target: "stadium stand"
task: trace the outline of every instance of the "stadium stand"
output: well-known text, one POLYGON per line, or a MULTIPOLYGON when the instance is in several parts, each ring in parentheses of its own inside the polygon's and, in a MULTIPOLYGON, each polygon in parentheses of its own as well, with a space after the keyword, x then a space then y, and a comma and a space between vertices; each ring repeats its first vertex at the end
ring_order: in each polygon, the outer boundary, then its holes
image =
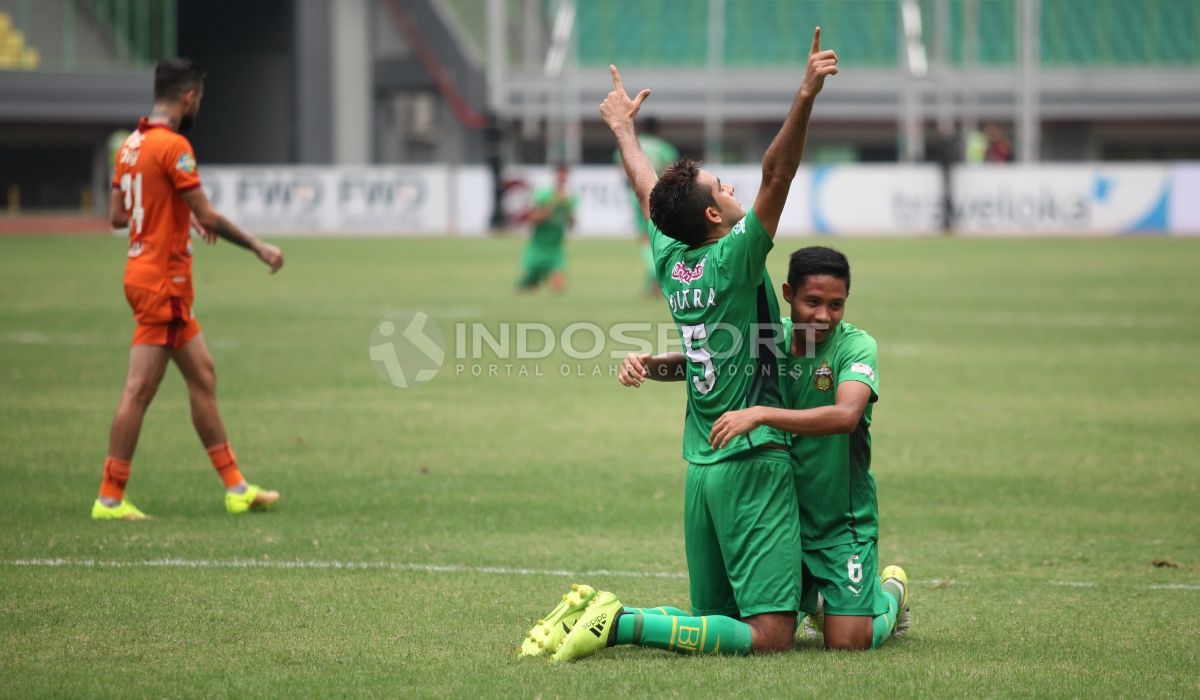
POLYGON ((40 53, 36 47, 26 45, 25 33, 14 26, 11 15, 6 12, 0 12, 0 70, 37 70, 40 64, 40 53))

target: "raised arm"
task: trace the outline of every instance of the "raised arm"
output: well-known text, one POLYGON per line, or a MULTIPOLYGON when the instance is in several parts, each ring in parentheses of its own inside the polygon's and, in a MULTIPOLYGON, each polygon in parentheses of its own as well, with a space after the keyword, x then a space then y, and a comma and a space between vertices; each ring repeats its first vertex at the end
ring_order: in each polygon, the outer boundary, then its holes
POLYGON ((276 246, 259 240, 217 212, 211 205, 202 188, 197 187, 181 194, 188 205, 197 223, 206 230, 238 246, 254 252, 259 259, 270 268, 273 274, 283 266, 284 258, 280 249, 276 246))
POLYGON ((804 80, 795 98, 782 127, 766 151, 762 164, 762 182, 753 208, 765 229, 773 238, 792 183, 802 158, 810 116, 815 98, 822 88, 826 76, 838 74, 836 53, 831 50, 822 51, 819 46, 820 28, 816 27, 814 34, 804 80))
POLYGON ((622 163, 630 183, 638 199, 644 217, 649 220, 649 194, 657 180, 657 175, 638 142, 634 125, 634 121, 642 103, 652 92, 648 89, 641 90, 634 99, 630 99, 623 86, 619 73, 615 65, 609 65, 613 83, 613 89, 600 105, 600 112, 604 121, 613 133, 618 145, 622 163))

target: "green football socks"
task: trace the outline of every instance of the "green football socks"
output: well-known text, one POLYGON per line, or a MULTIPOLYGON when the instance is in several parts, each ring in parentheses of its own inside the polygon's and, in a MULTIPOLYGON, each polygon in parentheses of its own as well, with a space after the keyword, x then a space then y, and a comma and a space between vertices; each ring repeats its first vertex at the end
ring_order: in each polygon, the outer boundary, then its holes
POLYGON ((899 601, 901 594, 896 585, 889 583, 884 585, 883 591, 888 602, 888 612, 875 617, 873 621, 873 634, 871 648, 876 650, 891 636, 899 610, 899 601))
MULTIPOLYGON (((752 636, 750 626, 735 619, 723 616, 707 616, 699 617, 674 614, 660 614, 632 612, 639 609, 626 608, 617 621, 615 644, 633 644, 686 654, 746 655, 751 651, 752 636)), ((652 608, 646 610, 660 610, 664 608, 652 608)), ((682 613, 677 609, 665 608, 682 613)))

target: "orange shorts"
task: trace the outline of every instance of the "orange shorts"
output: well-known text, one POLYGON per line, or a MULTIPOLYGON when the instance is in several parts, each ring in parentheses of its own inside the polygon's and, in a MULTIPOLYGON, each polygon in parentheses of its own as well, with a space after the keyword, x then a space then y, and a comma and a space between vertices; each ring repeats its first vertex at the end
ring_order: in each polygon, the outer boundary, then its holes
POLYGON ((174 350, 181 348, 200 333, 201 329, 192 312, 190 299, 162 294, 136 286, 125 285, 125 293, 134 315, 136 322, 131 345, 152 345, 167 346, 174 350))

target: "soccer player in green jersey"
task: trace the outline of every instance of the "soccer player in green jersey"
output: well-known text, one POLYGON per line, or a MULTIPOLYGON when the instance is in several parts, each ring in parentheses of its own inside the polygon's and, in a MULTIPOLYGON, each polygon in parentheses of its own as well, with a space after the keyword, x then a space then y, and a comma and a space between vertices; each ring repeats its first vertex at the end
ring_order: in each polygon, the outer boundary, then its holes
MULTIPOLYGON (((640 146, 656 175, 661 175, 667 167, 679 160, 680 154, 677 148, 658 135, 658 121, 651 116, 643 120, 643 126, 637 138, 640 146)), ((649 223, 643 213, 641 202, 631 188, 630 194, 641 251, 641 256, 646 272, 646 290, 649 296, 657 297, 660 291, 658 285, 653 253, 650 243, 649 223)), ((614 152, 614 160, 620 166, 624 166, 619 149, 614 152)))
POLYGON ((744 433, 716 448, 708 440, 713 423, 725 412, 757 405, 781 406, 775 334, 778 304, 764 266, 778 222, 801 159, 812 107, 826 77, 837 72, 836 54, 819 49, 819 27, 815 32, 804 78, 782 127, 763 157, 761 186, 753 207, 747 212, 734 196, 733 188, 685 158, 658 178, 637 140, 634 119, 649 89, 630 99, 615 67, 610 67, 614 87, 599 108, 620 147, 623 165, 644 212, 651 219, 650 236, 657 278, 685 345, 687 402, 683 454, 688 464, 684 497, 685 537, 692 611, 625 608, 613 593, 580 587, 565 595, 562 603, 528 633, 521 653, 533 655, 552 650, 555 661, 579 659, 620 643, 691 653, 738 654, 790 650, 800 601, 800 526, 786 432, 767 425, 744 433))
POLYGON ((792 311, 785 323, 786 354, 780 364, 785 408, 755 407, 725 413, 713 426, 710 438, 715 447, 729 442, 741 434, 768 425, 800 437, 792 439, 792 453, 803 536, 804 553, 802 610, 816 614, 818 592, 823 598, 825 645, 837 649, 876 649, 893 634, 906 634, 909 626, 907 576, 901 567, 891 566, 878 575, 878 513, 875 482, 870 469, 872 406, 878 399, 877 342, 864 331, 843 320, 851 280, 849 262, 843 254, 828 247, 814 246, 793 252, 783 293, 792 311))
POLYGON ((566 230, 573 222, 577 199, 567 188, 569 169, 564 163, 556 166, 555 185, 536 188, 531 195, 532 210, 528 218, 533 224, 533 231, 523 257, 524 270, 517 287, 522 290, 534 290, 547 278, 554 293, 561 293, 565 288, 564 259, 563 246, 566 230))
MULTIPOLYGON (((827 649, 875 649, 891 636, 906 634, 909 626, 907 574, 898 566, 889 566, 878 575, 878 514, 875 483, 870 470, 872 405, 879 399, 876 341, 864 331, 842 320, 850 285, 850 266, 844 255, 828 247, 814 246, 801 249, 792 254, 783 294, 792 309, 784 324, 781 369, 784 408, 759 406, 727 412, 714 423, 709 439, 715 448, 766 425, 794 434, 791 451, 803 538, 802 611, 818 614, 818 593, 823 599, 823 633, 827 649)), ((621 382, 636 387, 646 378, 672 380, 687 360, 680 352, 655 357, 651 363, 664 369, 660 376, 638 372, 645 361, 627 359, 622 369, 621 382)))

